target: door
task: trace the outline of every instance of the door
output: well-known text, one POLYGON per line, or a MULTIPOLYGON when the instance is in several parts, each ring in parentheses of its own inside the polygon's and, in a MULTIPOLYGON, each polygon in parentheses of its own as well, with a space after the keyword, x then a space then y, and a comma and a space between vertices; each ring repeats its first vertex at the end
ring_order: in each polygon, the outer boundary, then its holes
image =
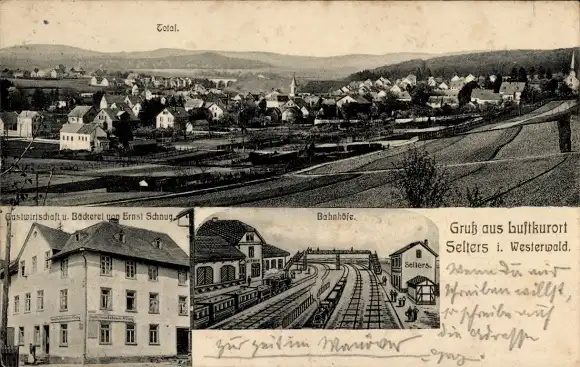
POLYGON ((50 347, 50 335, 49 333, 50 325, 43 325, 43 349, 45 354, 48 355, 49 355, 50 350, 49 345, 50 347))
POLYGON ((189 335, 190 337, 189 329, 187 328, 178 328, 180 327, 176 328, 176 339, 177 355, 187 355, 190 351, 191 350, 190 345, 190 340, 189 335))
POLYGON ((17 345, 15 343, 14 333, 15 333, 14 327, 8 327, 7 330, 7 345, 9 346, 13 346, 17 345))

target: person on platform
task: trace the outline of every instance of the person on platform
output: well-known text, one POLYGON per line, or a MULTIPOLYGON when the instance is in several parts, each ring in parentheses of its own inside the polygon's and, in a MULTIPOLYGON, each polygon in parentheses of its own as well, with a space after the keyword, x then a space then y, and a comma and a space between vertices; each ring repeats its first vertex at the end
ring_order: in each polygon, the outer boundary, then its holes
POLYGON ((406 322, 410 322, 414 321, 413 318, 413 310, 411 306, 409 306, 405 313, 405 315, 407 318, 406 322))
POLYGON ((416 321, 418 317, 419 309, 415 306, 412 311, 413 315, 413 321, 416 321))
POLYGON ((249 286, 251 283, 251 278, 249 275, 247 278, 247 285, 249 286))

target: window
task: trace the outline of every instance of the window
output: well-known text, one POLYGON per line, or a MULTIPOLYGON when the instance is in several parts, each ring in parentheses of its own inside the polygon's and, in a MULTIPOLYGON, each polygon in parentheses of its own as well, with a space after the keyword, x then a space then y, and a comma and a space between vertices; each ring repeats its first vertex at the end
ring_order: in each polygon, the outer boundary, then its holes
POLYGON ((66 289, 62 289, 64 290, 60 290, 60 311, 67 311, 68 309, 68 290, 66 289))
POLYGON ((128 260, 125 262, 125 266, 126 278, 133 279, 135 279, 136 275, 136 262, 134 261, 128 260))
POLYGON ((179 296, 179 304, 178 302, 179 308, 179 315, 182 316, 186 316, 188 313, 187 300, 187 296, 179 296))
POLYGON ((260 264, 258 263, 253 263, 251 266, 251 277, 259 277, 260 275, 260 264))
POLYGON ((154 265, 149 265, 148 268, 148 275, 149 281, 157 281, 158 279, 158 266, 154 265))
POLYGON ((25 336, 24 327, 19 327, 18 341, 18 345, 22 346, 25 345, 25 339, 24 341, 25 336))
POLYGON ((282 269, 284 265, 283 264, 283 259, 278 259, 278 268, 281 269, 282 269))
POLYGON ((156 345, 160 344, 159 343, 159 326, 157 325, 149 325, 149 344, 156 345))
POLYGON ((138 344, 136 342, 136 327, 134 323, 126 323, 125 343, 125 344, 132 345, 138 344))
POLYGON ((276 261, 277 260, 273 259, 271 261, 271 268, 276 268, 276 261))
POLYGON ((153 313, 155 314, 159 313, 159 297, 158 293, 150 293, 149 296, 149 313, 153 313))
POLYGON ((60 324, 60 331, 59 340, 60 346, 67 346, 68 344, 68 324, 60 324))
POLYGON ((198 286, 213 284, 213 270, 211 267, 207 266, 202 266, 196 269, 196 281, 198 286))
POLYGON ((188 276, 188 272, 185 270, 179 270, 178 273, 178 285, 187 285, 188 276))
POLYGON ((248 257, 250 258, 254 258, 254 248, 253 246, 249 246, 248 249, 248 257))
POLYGON ((418 258, 418 259, 422 257, 422 251, 419 249, 417 249, 416 252, 416 258, 418 258))
POLYGON ((265 271, 269 270, 269 264, 270 264, 269 260, 264 260, 264 262, 263 266, 265 271))
POLYGON ((246 236, 246 242, 253 242, 254 240, 254 233, 247 233, 246 236))
POLYGON ((100 327, 99 340, 100 344, 111 344, 111 324, 108 322, 100 322, 100 327))
POLYGON ((100 308, 104 310, 112 310, 112 290, 109 288, 101 288, 101 297, 100 295, 101 300, 100 304, 100 308))
POLYGON ((21 261, 20 264, 20 274, 21 276, 25 276, 26 275, 25 270, 25 261, 21 261))
POLYGON ((67 278, 68 276, 68 258, 65 258, 61 260, 60 269, 61 267, 61 278, 67 278))
POLYGON ((220 268, 220 274, 221 282, 224 282, 231 281, 235 280, 235 267, 232 265, 225 265, 220 268))
POLYGON ((25 307, 24 312, 30 312, 31 306, 31 293, 26 293, 25 296, 25 307))
POLYGON ((157 248, 161 248, 161 239, 157 238, 155 240, 155 247, 157 248))
POLYGON ((49 269, 50 267, 51 262, 50 258, 51 256, 51 252, 50 250, 45 252, 45 269, 49 269))
POLYGON ((112 274, 112 260, 110 256, 102 255, 101 258, 101 275, 107 276, 111 276, 112 274))
POLYGON ((33 256, 32 259, 32 273, 36 273, 37 269, 37 256, 33 256))
POLYGON ((40 344, 40 326, 36 325, 35 327, 34 325, 33 343, 34 345, 39 346, 40 344))
POLYGON ((124 243, 125 241, 125 234, 122 232, 120 232, 119 236, 119 240, 124 243))
POLYGON ((44 294, 43 290, 39 290, 38 292, 37 290, 37 310, 40 311, 44 310, 44 294))
POLYGON ((137 311, 136 296, 136 291, 128 290, 126 292, 126 311, 137 311))
POLYGON ((14 297, 14 313, 19 313, 19 297, 18 295, 14 297))

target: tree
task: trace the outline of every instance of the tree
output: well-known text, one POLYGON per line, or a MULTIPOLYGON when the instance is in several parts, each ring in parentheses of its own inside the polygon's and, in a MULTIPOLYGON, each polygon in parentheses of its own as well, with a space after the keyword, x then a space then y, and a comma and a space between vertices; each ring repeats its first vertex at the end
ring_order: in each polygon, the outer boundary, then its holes
POLYGON ((550 80, 542 85, 542 91, 550 96, 555 94, 555 93, 558 88, 558 82, 554 79, 550 79, 550 80))
POLYGON ((520 67, 518 71, 518 79, 516 79, 520 82, 526 82, 527 80, 527 73, 525 69, 526 68, 520 67))
POLYGON ((415 87, 411 93, 412 101, 413 104, 420 105, 420 106, 425 105, 428 101, 433 92, 433 88, 424 83, 420 83, 415 87))
POLYGON ((546 72, 545 77, 547 79, 552 79, 553 75, 552 76, 552 71, 549 67, 546 72))
POLYGON ((518 79, 518 70, 515 66, 511 69, 510 76, 510 81, 517 81, 518 79))
POLYGON ((463 105, 469 103, 471 100, 471 96, 473 89, 479 88, 479 86, 476 81, 472 81, 468 83, 459 91, 458 96, 459 105, 463 105))
POLYGON ((402 162, 402 168, 397 177, 397 183, 410 208, 431 208, 443 206, 451 188, 447 173, 438 167, 434 158, 430 156, 426 150, 413 147, 407 153, 402 162))
POLYGON ((219 118, 218 123, 221 126, 228 127, 232 127, 237 125, 238 121, 237 117, 234 114, 226 112, 219 118))
POLYGON ((572 89, 565 83, 563 82, 559 84, 558 90, 558 94, 563 97, 567 97, 571 95, 572 93, 572 89))
POLYGON ((46 97, 42 89, 38 88, 36 88, 32 96, 32 106, 36 109, 40 110, 44 108, 46 104, 46 97))
POLYGON ((10 81, 6 79, 1 79, 0 82, 0 110, 11 110, 11 105, 10 107, 11 102, 9 96, 9 89, 15 85, 10 81))
POLYGON ((494 92, 495 93, 499 93, 500 88, 503 81, 503 79, 502 75, 498 74, 495 81, 492 85, 494 92))
POLYGON ((538 75, 540 79, 544 79, 544 78, 546 74, 546 70, 544 66, 542 65, 540 65, 538 69, 538 75))

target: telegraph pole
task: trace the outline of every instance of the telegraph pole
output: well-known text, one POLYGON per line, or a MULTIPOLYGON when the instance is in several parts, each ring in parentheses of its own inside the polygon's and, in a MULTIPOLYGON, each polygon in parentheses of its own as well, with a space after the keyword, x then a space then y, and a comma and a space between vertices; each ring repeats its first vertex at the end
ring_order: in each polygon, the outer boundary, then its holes
POLYGON ((10 278, 9 271, 11 259, 10 257, 11 247, 11 216, 12 210, 6 214, 7 233, 6 236, 5 259, 4 267, 3 272, 3 285, 1 317, 0 332, 0 347, 6 347, 7 345, 8 314, 9 296, 9 288, 10 278))

